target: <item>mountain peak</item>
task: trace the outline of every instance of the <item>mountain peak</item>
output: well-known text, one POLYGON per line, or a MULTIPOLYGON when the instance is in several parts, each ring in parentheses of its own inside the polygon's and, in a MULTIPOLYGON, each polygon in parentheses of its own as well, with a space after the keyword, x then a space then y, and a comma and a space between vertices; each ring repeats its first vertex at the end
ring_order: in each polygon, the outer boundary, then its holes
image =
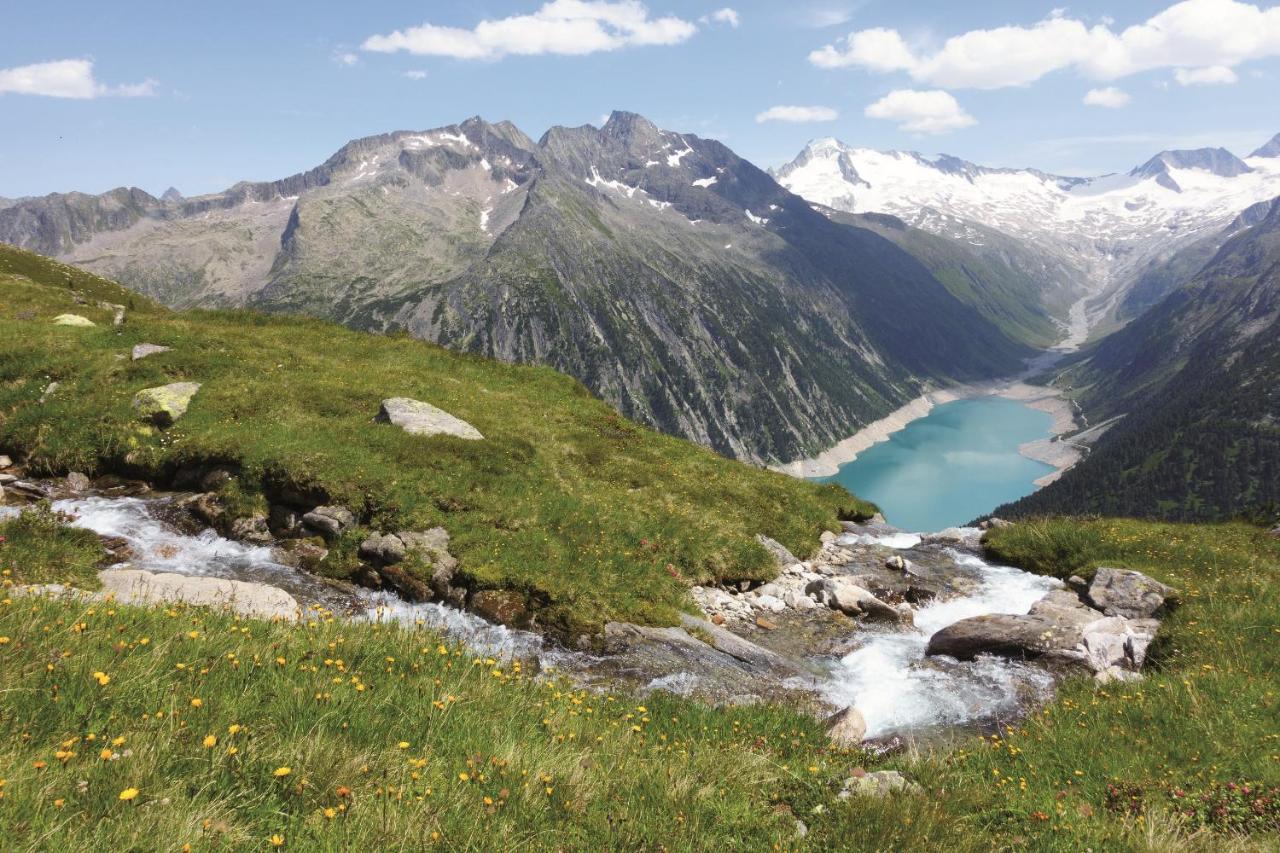
POLYGON ((160 197, 163 202, 180 202, 185 200, 185 197, 176 187, 170 186, 160 197))
POLYGON ((1280 133, 1278 133, 1267 143, 1250 154, 1249 157, 1272 158, 1280 157, 1280 133))
POLYGON ((1203 148, 1187 150, 1168 150, 1160 152, 1145 163, 1130 172, 1133 177, 1147 178, 1167 175, 1170 169, 1197 169, 1210 172, 1221 177, 1234 177, 1254 171, 1246 163, 1224 148, 1203 148))

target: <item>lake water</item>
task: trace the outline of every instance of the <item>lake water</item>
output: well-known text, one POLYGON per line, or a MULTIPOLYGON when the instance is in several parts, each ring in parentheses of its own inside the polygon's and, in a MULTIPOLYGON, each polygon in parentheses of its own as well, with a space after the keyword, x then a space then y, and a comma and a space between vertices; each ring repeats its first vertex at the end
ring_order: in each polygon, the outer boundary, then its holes
POLYGON ((838 482, 860 497, 878 504, 890 524, 914 531, 934 531, 963 524, 998 507, 1035 491, 1034 481, 1054 470, 1051 466, 1020 456, 1019 445, 1051 436, 1052 416, 1016 401, 998 397, 982 397, 943 404, 891 436, 889 440, 872 446, 823 482, 838 482))

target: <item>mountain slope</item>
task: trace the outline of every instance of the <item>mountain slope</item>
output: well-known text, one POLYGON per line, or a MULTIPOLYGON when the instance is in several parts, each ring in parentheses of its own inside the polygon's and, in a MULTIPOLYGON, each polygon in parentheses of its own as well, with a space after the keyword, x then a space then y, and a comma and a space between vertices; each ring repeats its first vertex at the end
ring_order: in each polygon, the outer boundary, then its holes
POLYGON ((603 127, 553 128, 536 144, 512 125, 475 119, 435 131, 393 133, 351 142, 318 168, 281 181, 238 185, 219 195, 164 201, 132 189, 100 196, 49 196, 0 210, 0 239, 81 264, 175 307, 242 306, 314 315, 370 330, 407 330, 415 336, 498 358, 548 364, 572 374, 630 416, 744 459, 782 461, 820 450, 921 392, 922 386, 1014 372, 1030 350, 975 309, 981 295, 949 289, 909 253, 872 231, 831 221, 720 143, 659 129, 639 116, 616 112, 603 127))
POLYGON ((1000 508, 996 514, 1023 515, 1048 512, 1095 512, 1183 519, 1219 519, 1241 513, 1271 511, 1280 503, 1280 203, 1277 199, 1261 221, 1230 238, 1197 276, 1128 326, 1095 345, 1061 380, 1076 387, 1080 404, 1092 423, 1123 416, 1097 443, 1088 457, 1053 485, 1009 507, 1000 508))
POLYGON ((930 159, 914 152, 882 152, 849 146, 831 138, 812 142, 795 160, 774 172, 783 185, 814 203, 853 213, 888 213, 913 226, 960 241, 975 242, 976 222, 1017 242, 1065 275, 1042 282, 1042 302, 1054 316, 1064 320, 1071 296, 1092 295, 1091 320, 1133 317, 1135 305, 1152 303, 1151 293, 1118 310, 1117 305, 1134 283, 1179 250, 1218 233, 1248 207, 1280 195, 1280 148, 1264 146, 1244 161, 1223 149, 1163 151, 1127 174, 1088 178, 1062 177, 1031 169, 998 169, 983 167, 946 155, 930 159))

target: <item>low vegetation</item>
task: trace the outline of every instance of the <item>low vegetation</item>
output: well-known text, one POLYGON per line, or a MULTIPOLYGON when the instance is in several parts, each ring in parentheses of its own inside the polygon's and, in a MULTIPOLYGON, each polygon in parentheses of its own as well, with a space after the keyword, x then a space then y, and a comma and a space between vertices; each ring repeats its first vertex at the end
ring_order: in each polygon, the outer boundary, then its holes
MULTIPOLYGON (((553 678, 533 678, 513 663, 476 657, 425 629, 348 623, 315 611, 299 624, 254 622, 193 608, 145 609, 8 594, 0 604, 0 675, 7 689, 0 713, 0 829, 13 850, 44 847, 54 838, 74 849, 331 849, 371 846, 453 849, 641 849, 1266 850, 1280 842, 1280 702, 1275 682, 1280 626, 1280 543, 1247 526, 1187 526, 1075 520, 1029 523, 991 533, 989 547, 1004 559, 1055 575, 1086 574, 1100 563, 1138 568, 1181 588, 1184 603, 1165 623, 1152 670, 1143 681, 1097 688, 1090 680, 1068 681, 1050 706, 1000 733, 883 758, 830 748, 814 720, 774 706, 712 709, 659 693, 640 698, 581 691, 553 678), (839 799, 844 778, 879 765, 897 768, 926 787, 926 795, 839 799)), ((8 586, 17 567, 0 546, 8 586)))
POLYGON ((5 566, 5 577, 13 582, 25 584, 67 584, 82 589, 93 589, 98 586, 97 573, 102 566, 105 554, 102 544, 96 535, 88 531, 67 526, 68 519, 51 510, 47 503, 41 503, 12 518, 0 520, 0 565, 5 566))
MULTIPOLYGON (((816 485, 727 460, 699 446, 629 423, 573 380, 548 369, 504 364, 408 339, 355 333, 325 322, 234 312, 171 313, 105 280, 15 249, 0 248, 0 449, 22 460, 33 474, 116 472, 165 482, 183 465, 227 462, 240 470, 232 502, 246 511, 265 507, 266 496, 298 491, 353 508, 364 530, 447 528, 464 578, 475 588, 515 588, 538 606, 540 623, 568 635, 595 630, 608 619, 671 624, 690 603, 685 590, 691 583, 771 577, 776 569, 755 535, 767 534, 802 555, 815 549, 820 532, 875 510, 838 487, 816 485), (486 440, 414 436, 373 420, 381 399, 397 395, 427 401, 477 426, 486 440), (167 431, 142 423, 130 403, 138 390, 174 382, 202 384, 186 415, 167 431), (129 350, 144 341, 172 350, 133 362, 129 350), (51 321, 65 312, 88 317, 94 327, 58 326, 51 321), (124 325, 112 325, 116 304, 127 307, 124 325)), ((324 570, 340 578, 354 569, 353 547, 337 548, 324 570)))

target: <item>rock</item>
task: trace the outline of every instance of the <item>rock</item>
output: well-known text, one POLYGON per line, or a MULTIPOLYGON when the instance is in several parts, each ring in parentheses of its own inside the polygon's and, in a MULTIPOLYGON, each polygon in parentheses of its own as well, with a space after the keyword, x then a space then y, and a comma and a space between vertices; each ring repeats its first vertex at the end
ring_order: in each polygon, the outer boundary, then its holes
POLYGON ((53 319, 54 325, 74 327, 92 327, 97 324, 83 316, 74 314, 61 314, 53 319))
POLYGON ((784 569, 801 562, 798 558, 783 545, 770 537, 758 533, 757 540, 773 557, 779 568, 784 569))
POLYGON ((715 614, 710 617, 710 621, 714 624, 718 626, 724 625, 726 620, 724 616, 720 614, 715 614))
POLYGON ((122 325, 124 321, 126 312, 126 306, 104 301, 97 302, 99 308, 106 310, 111 311, 113 316, 113 325, 117 327, 122 325))
POLYGON ((70 472, 66 478, 66 486, 72 492, 78 494, 83 494, 91 489, 92 484, 88 476, 80 472, 70 472))
POLYGON ((1174 589, 1137 571, 1099 567, 1086 593, 1089 603, 1109 616, 1122 616, 1128 618, 1151 618, 1164 610, 1167 601, 1173 605, 1178 595, 1174 589))
POLYGON ((987 521, 988 529, 999 529, 1012 527, 1014 523, 1010 521, 996 517, 992 517, 987 521))
POLYGON ((938 631, 930 638, 926 651, 927 655, 945 655, 961 660, 971 660, 979 654, 985 653, 1014 658, 1034 658, 1055 651, 1071 650, 1081 643, 1083 636, 1082 626, 1061 624, 1053 618, 1045 616, 990 614, 961 620, 938 631))
POLYGON ((869 520, 869 523, 884 525, 888 523, 882 512, 876 511, 869 520))
POLYGON ((236 470, 228 466, 215 466, 201 477, 199 481, 199 488, 205 492, 216 492, 232 480, 236 474, 236 470))
POLYGON ((280 538, 288 538, 299 534, 302 527, 302 515, 293 508, 280 504, 271 504, 268 513, 268 526, 273 535, 280 538))
MULTIPOLYGON (((1269 535, 1273 538, 1280 539, 1280 526, 1277 526, 1270 530, 1269 535)), ((6 456, 2 458, 7 458, 6 456)))
POLYGON ((901 571, 907 571, 911 565, 903 556, 894 554, 885 560, 885 566, 890 569, 901 571))
POLYGON ((762 629, 772 631, 777 630, 778 626, 776 623, 764 616, 758 616, 755 621, 756 626, 762 629))
POLYGON ((684 629, 718 651, 756 668, 781 673, 799 674, 800 670, 793 662, 779 654, 755 644, 724 628, 702 619, 686 614, 681 614, 681 623, 684 629))
POLYGON ((196 518, 211 526, 216 526, 226 511, 217 494, 205 493, 194 496, 187 503, 187 507, 196 518))
POLYGON ((244 617, 291 619, 296 618, 298 607, 296 600, 283 590, 263 584, 210 577, 151 572, 132 569, 108 569, 99 573, 103 593, 112 596, 115 601, 126 604, 145 604, 179 601, 195 605, 227 608, 244 617))
POLYGON ((785 602, 778 598, 771 595, 759 595, 754 602, 757 607, 764 610, 775 613, 785 610, 787 606, 785 602))
POLYGON ((521 626, 527 622, 528 612, 524 596, 512 590, 498 590, 489 589, 476 592, 471 598, 470 609, 475 613, 488 621, 512 627, 521 626))
POLYGON ((398 397, 383 400, 378 414, 374 420, 399 426, 409 433, 419 435, 431 435, 444 434, 470 440, 480 440, 484 437, 477 429, 468 423, 430 404, 408 398, 398 397))
POLYGON ((426 582, 408 571, 400 565, 392 565, 388 564, 380 567, 377 572, 384 586, 388 586, 395 590, 399 596, 411 602, 430 601, 433 597, 432 590, 426 582))
POLYGON ((452 585, 458 564, 457 559, 448 551, 450 539, 448 532, 443 527, 436 527, 423 531, 398 531, 395 535, 404 545, 409 555, 415 556, 430 566, 430 588, 437 598, 460 608, 465 602, 466 590, 452 585))
POLYGON ((855 707, 849 706, 827 718, 825 725, 828 738, 836 745, 842 747, 854 747, 860 745, 865 737, 867 726, 865 719, 860 711, 855 707))
POLYGON ((248 517, 234 519, 230 527, 231 538, 252 544, 262 545, 269 544, 273 541, 270 533, 266 516, 261 514, 255 514, 248 517))
POLYGON ((283 543, 273 551, 273 557, 283 564, 311 572, 315 571, 319 565, 328 555, 328 550, 323 546, 323 541, 317 537, 310 539, 297 539, 289 540, 283 543))
POLYGON ((0 469, 7 469, 13 466, 13 463, 10 457, 7 455, 0 454, 0 469))
POLYGON ((806 592, 817 601, 851 616, 865 615, 869 618, 902 621, 902 615, 897 609, 875 597, 871 592, 845 578, 836 577, 813 581, 806 588, 806 592))
POLYGON ((38 400, 38 403, 44 403, 58 391, 60 387, 60 383, 55 381, 46 386, 38 400))
POLYGON ((170 426, 186 413, 191 400, 201 387, 200 383, 180 382, 141 390, 133 397, 133 406, 143 418, 163 428, 170 426))
POLYGON ((1088 582, 1078 575, 1071 575, 1065 582, 1067 586, 1078 593, 1083 593, 1087 591, 1088 586, 1088 582))
POLYGON ((405 544, 399 537, 389 534, 376 534, 363 541, 359 546, 358 553, 361 558, 375 561, 384 565, 391 565, 402 562, 408 553, 405 544))
POLYGON ((839 799, 847 799, 852 796, 863 796, 882 798, 896 792, 913 793, 920 793, 923 789, 917 784, 908 780, 899 771, 887 770, 852 776, 845 780, 842 791, 837 795, 839 799))
POLYGON ((302 520, 306 526, 321 533, 329 538, 338 536, 355 523, 354 514, 348 509, 338 506, 319 506, 304 515, 302 520))
POLYGON ((155 354, 171 351, 171 347, 146 343, 140 343, 133 347, 131 353, 131 360, 139 360, 155 354))

